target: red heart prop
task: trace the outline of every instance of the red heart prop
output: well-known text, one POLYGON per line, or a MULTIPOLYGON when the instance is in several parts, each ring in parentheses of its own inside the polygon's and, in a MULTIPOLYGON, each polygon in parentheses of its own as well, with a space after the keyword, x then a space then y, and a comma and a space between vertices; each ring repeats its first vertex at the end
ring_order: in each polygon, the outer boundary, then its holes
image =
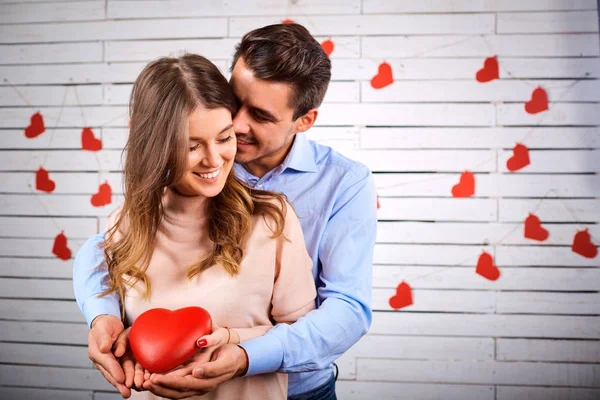
POLYGON ((106 182, 99 186, 98 193, 94 194, 91 198, 91 204, 96 207, 104 206, 111 203, 112 190, 108 182, 106 182))
POLYGON ((82 144, 82 150, 94 151, 98 151, 102 149, 102 141, 96 138, 91 128, 87 127, 82 130, 81 140, 82 144))
POLYGON ((374 76, 371 80, 371 86, 376 89, 380 89, 389 85, 393 83, 393 78, 392 69, 390 65, 386 62, 382 62, 378 68, 378 74, 374 76))
POLYGON ((589 258, 594 258, 598 255, 598 250, 596 246, 591 241, 591 237, 588 232, 587 228, 582 231, 578 231, 575 236, 572 246, 572 251, 584 257, 589 258))
POLYGON ((542 227, 540 219, 536 215, 529 213, 529 216, 525 219, 524 237, 527 238, 540 241, 544 241, 548 239, 549 235, 549 231, 542 227))
POLYGON ((67 238, 61 230, 61 233, 56 236, 54 242, 52 252, 55 256, 62 260, 69 260, 71 257, 71 250, 67 246, 67 238))
POLYGON ((542 87, 538 87, 533 91, 532 96, 530 101, 525 104, 525 109, 527 113, 531 114, 535 114, 543 111, 548 110, 548 96, 546 91, 542 87))
POLYGON ((291 19, 285 19, 280 22, 283 24, 294 24, 295 22, 291 19))
POLYGON ((398 285, 396 290, 396 294, 389 299, 389 305, 394 309, 400 309, 409 306, 413 304, 412 291, 411 287, 407 283, 403 282, 398 285))
POLYGON ((173 311, 161 308, 151 309, 141 314, 134 322, 131 328, 129 338, 131 348, 136 359, 145 369, 155 373, 164 373, 180 365, 194 355, 198 349, 195 344, 197 339, 212 332, 212 320, 209 312, 200 307, 187 307, 173 311))
POLYGON ((498 279, 500 275, 500 270, 494 265, 492 256, 488 253, 484 251, 480 256, 476 268, 476 273, 480 275, 489 280, 494 281, 498 279))
POLYGON ((30 117, 30 125, 25 128, 25 136, 28 138, 34 138, 38 136, 45 131, 45 127, 43 118, 41 114, 37 112, 30 117))
POLYGON ((466 171, 461 174, 460 180, 458 184, 453 186, 452 193, 453 197, 460 198, 469 197, 475 194, 475 179, 473 173, 469 172, 470 171, 466 171))
POLYGON ((378 209, 382 208, 381 207, 380 203, 379 196, 377 196, 376 201, 377 210, 378 209))
POLYGON ((513 149, 513 156, 507 160, 507 169, 512 172, 519 170, 530 164, 529 151, 527 147, 523 144, 517 143, 513 149))
POLYGON ((54 191, 56 186, 54 181, 52 181, 49 177, 48 171, 41 167, 36 172, 36 190, 50 193, 54 191))
POLYGON ((321 46, 326 54, 329 56, 330 56, 333 51, 334 51, 335 47, 334 43, 329 39, 328 39, 321 43, 321 46))
POLYGON ((488 57, 484 62, 483 68, 479 70, 476 74, 476 80, 481 83, 488 82, 499 78, 499 67, 497 57, 493 56, 494 57, 488 57))

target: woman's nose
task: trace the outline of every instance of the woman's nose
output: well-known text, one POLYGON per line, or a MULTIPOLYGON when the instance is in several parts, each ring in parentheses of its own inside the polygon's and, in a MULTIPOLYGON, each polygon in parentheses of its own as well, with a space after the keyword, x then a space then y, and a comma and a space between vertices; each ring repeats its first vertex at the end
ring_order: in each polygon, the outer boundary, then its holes
POLYGON ((220 166, 221 164, 221 159, 222 159, 218 150, 215 146, 212 146, 208 147, 203 160, 203 163, 205 166, 215 168, 220 166))

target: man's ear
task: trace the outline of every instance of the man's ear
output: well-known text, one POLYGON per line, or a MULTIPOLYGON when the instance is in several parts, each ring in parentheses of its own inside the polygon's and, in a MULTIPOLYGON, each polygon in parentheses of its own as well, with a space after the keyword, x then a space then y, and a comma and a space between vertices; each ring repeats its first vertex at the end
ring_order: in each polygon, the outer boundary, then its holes
POLYGON ((296 133, 301 133, 306 131, 311 128, 314 124, 317 118, 318 114, 318 108, 313 108, 303 115, 296 120, 296 130, 295 128, 296 133))

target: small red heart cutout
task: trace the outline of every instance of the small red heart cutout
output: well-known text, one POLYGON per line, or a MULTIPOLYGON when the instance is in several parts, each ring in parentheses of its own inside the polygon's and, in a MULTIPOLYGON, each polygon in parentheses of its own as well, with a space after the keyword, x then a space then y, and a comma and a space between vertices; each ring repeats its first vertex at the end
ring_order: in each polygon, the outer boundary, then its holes
POLYGON ((378 73, 371 80, 371 86, 375 89, 380 89, 385 87, 393 83, 393 77, 391 65, 383 61, 378 68, 378 73))
POLYGON ((34 138, 45 132, 45 127, 43 118, 39 111, 30 117, 30 125, 26 127, 24 133, 27 138, 34 138))
POLYGON ((102 141, 96 138, 91 128, 87 127, 83 128, 81 136, 82 148, 83 150, 94 151, 98 151, 102 149, 102 141))
POLYGON ((381 208, 379 197, 380 196, 377 196, 376 201, 376 206, 378 210, 381 208))
POLYGON ((332 39, 328 39, 321 43, 321 46, 326 54, 329 56, 331 55, 335 48, 334 42, 330 40, 332 39))
POLYGON ((107 181, 99 186, 98 192, 91 197, 91 204, 95 207, 99 207, 107 205, 111 203, 112 191, 110 186, 107 181))
POLYGON ((36 172, 36 190, 50 193, 54 191, 56 186, 54 181, 50 179, 48 171, 41 167, 36 172))
POLYGON ((212 320, 209 312, 200 307, 187 307, 173 311, 161 308, 151 309, 141 314, 134 322, 131 328, 129 337, 131 348, 136 359, 144 368, 154 373, 164 373, 180 365, 194 355, 198 349, 196 345, 197 339, 212 332, 212 320))
POLYGON ((500 275, 500 270, 494 264, 492 256, 488 253, 484 251, 480 256, 476 268, 476 273, 480 275, 489 280, 494 281, 498 279, 500 275))
POLYGON ((472 196, 475 192, 475 179, 474 174, 468 171, 464 171, 461 175, 459 183, 453 186, 452 193, 453 197, 459 198, 463 198, 472 196))
POLYGON ((389 303, 390 307, 397 310, 411 305, 413 304, 412 290, 409 284, 405 283, 406 282, 401 282, 398 286, 396 290, 396 294, 389 299, 389 303))
POLYGON ((496 55, 492 57, 488 57, 484 62, 483 68, 479 70, 476 74, 476 80, 481 83, 488 82, 499 78, 499 66, 496 55))
POLYGON ((61 230, 61 233, 56 236, 54 242, 52 252, 56 257, 60 259, 65 261, 71 259, 71 250, 67 246, 67 238, 61 230))
POLYGON ((507 169, 512 172, 519 170, 530 164, 529 150, 524 144, 517 143, 513 149, 513 156, 507 160, 507 169))
POLYGON ((280 22, 283 24, 293 24, 296 22, 291 19, 284 19, 280 22))
POLYGON ((598 255, 598 250, 595 244, 592 243, 590 234, 588 232, 587 228, 582 231, 578 231, 575 236, 572 246, 572 251, 584 257, 589 258, 594 258, 598 255))
POLYGON ((524 232, 524 237, 530 239, 540 241, 544 241, 548 239, 549 235, 549 231, 542 227, 540 219, 536 215, 529 213, 529 214, 525 221, 524 232))
POLYGON ((548 102, 548 96, 546 91, 542 87, 538 87, 533 91, 531 99, 525 105, 525 109, 527 113, 531 114, 535 114, 549 109, 548 102))

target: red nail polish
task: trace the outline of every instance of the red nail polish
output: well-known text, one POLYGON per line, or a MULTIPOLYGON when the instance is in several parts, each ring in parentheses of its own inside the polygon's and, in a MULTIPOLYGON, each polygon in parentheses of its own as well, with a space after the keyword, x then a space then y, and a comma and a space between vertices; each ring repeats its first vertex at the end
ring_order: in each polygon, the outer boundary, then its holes
POLYGON ((198 340, 196 344, 198 348, 199 347, 203 347, 207 345, 207 340, 205 339, 200 339, 202 340, 198 340))

